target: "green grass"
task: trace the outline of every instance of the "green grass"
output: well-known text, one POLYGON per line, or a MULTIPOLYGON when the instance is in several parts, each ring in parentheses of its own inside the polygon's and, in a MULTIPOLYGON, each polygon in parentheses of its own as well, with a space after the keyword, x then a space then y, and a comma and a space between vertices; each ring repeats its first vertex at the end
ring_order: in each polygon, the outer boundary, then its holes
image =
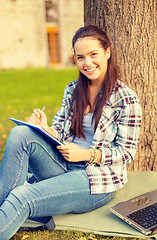
MULTIPOLYGON (((32 233, 33 232, 18 233, 17 232, 11 240, 22 240, 26 239, 31 240, 68 240, 130 240, 137 240, 136 238, 131 238, 113 237, 105 236, 89 233, 80 232, 76 231, 68 231, 62 230, 64 231, 59 230, 55 230, 50 232, 48 231, 40 232, 40 231, 32 233)), ((139 240, 141 239, 137 239, 139 240)))
POLYGON ((27 120, 32 113, 33 109, 36 108, 46 106, 45 114, 47 114, 48 120, 50 126, 54 115, 60 107, 64 89, 67 84, 72 80, 77 78, 77 70, 75 69, 61 70, 49 69, 27 69, 25 70, 16 70, 0 71, 0 104, 1 102, 0 111, 0 161, 1 161, 5 143, 8 135, 11 129, 15 124, 10 121, 9 118, 12 117, 23 120, 27 120))
MULTIPOLYGON (((35 108, 46 106, 45 114, 46 112, 48 119, 49 126, 51 124, 53 117, 56 112, 60 107, 65 86, 71 81, 77 78, 77 70, 75 69, 62 70, 48 69, 27 69, 23 70, 16 70, 0 71, 0 104, 1 102, 0 111, 0 162, 3 155, 6 140, 11 129, 15 124, 8 119, 12 117, 23 120, 27 120, 30 115, 32 114, 32 110, 35 108)), ((117 239, 122 240, 126 239, 124 238, 107 237, 88 233, 73 231, 61 231, 55 230, 50 232, 49 231, 37 232, 24 232, 16 233, 12 239, 13 240, 22 240, 26 239, 33 240, 50 240, 73 239, 80 240, 117 239)))

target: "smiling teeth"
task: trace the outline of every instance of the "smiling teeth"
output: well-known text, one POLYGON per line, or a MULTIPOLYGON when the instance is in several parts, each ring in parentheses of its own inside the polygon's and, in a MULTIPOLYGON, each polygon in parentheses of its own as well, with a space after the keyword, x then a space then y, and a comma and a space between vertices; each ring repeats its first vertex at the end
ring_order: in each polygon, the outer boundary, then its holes
POLYGON ((87 72, 91 72, 97 68, 95 67, 94 67, 90 69, 86 69, 87 72))

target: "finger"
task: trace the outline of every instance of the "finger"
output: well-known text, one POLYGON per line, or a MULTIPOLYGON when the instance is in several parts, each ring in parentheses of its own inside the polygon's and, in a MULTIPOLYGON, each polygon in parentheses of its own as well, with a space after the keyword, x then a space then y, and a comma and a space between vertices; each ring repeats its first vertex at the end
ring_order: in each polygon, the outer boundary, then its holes
POLYGON ((38 108, 39 109, 34 109, 33 112, 34 116, 36 116, 38 123, 40 123, 42 118, 45 116, 46 116, 44 112, 38 108))
POLYGON ((31 121, 35 123, 40 123, 40 118, 38 117, 33 113, 30 118, 31 121))
POLYGON ((70 161, 70 159, 69 155, 65 154, 62 154, 63 157, 68 161, 70 161))
POLYGON ((65 150, 69 150, 70 148, 69 144, 65 144, 57 146, 58 149, 64 151, 65 150))
POLYGON ((34 109, 33 112, 37 117, 38 118, 42 117, 41 116, 40 111, 39 113, 39 109, 34 109))
POLYGON ((65 150, 59 150, 61 154, 65 156, 69 154, 69 152, 65 150))
POLYGON ((33 124, 37 124, 37 120, 36 120, 32 118, 30 120, 33 124))
POLYGON ((36 122, 30 119, 27 121, 29 124, 36 125, 36 122))
POLYGON ((58 148, 57 149, 61 152, 62 152, 66 149, 62 148, 64 147, 60 145, 56 147, 58 148))
POLYGON ((32 114, 30 119, 34 122, 36 122, 40 123, 40 118, 38 117, 34 114, 32 114))

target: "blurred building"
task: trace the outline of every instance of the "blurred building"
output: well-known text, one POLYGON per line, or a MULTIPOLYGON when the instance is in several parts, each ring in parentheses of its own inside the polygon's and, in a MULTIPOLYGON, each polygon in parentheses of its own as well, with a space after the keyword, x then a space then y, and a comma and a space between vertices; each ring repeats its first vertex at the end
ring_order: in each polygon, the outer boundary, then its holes
POLYGON ((62 65, 68 65, 72 64, 72 54, 71 43, 72 37, 76 30, 81 26, 83 26, 83 0, 4 0, 0 0, 0 65, 0 69, 18 68, 37 67, 49 67, 57 64, 62 65))

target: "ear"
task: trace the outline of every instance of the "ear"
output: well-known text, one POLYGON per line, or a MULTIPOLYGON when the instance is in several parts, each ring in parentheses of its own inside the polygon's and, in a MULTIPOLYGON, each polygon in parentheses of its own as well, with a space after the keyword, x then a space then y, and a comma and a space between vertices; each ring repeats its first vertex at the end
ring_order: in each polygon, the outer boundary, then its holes
POLYGON ((107 48, 106 53, 108 59, 109 59, 111 55, 111 51, 110 48, 107 48))
POLYGON ((76 58, 75 54, 71 56, 70 57, 70 61, 74 64, 76 64, 76 58))
POLYGON ((76 57, 74 53, 73 58, 74 62, 76 62, 76 57))

